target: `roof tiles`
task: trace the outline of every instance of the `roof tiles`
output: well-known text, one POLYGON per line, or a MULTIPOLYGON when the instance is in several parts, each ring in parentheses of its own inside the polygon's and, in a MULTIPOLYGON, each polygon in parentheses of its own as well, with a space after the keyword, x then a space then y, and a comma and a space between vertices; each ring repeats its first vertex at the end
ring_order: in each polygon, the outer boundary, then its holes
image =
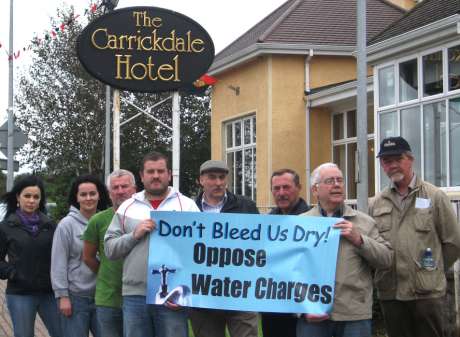
POLYGON ((460 0, 424 0, 416 5, 414 8, 377 35, 369 41, 369 44, 373 44, 402 34, 406 32, 411 31, 447 17, 460 13, 460 0))
MULTIPOLYGON (((216 56, 215 61, 228 57, 239 51, 257 43, 300 44, 323 45, 350 47, 356 45, 356 0, 288 0, 282 5, 223 50, 216 56)), ((405 11, 384 0, 367 0, 367 38, 369 39, 403 15, 405 11)))

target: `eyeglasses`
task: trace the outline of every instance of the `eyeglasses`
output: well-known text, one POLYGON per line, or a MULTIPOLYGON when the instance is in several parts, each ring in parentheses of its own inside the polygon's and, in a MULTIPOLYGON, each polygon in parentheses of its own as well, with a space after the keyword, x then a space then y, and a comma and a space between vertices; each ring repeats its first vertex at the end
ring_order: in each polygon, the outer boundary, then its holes
POLYGON ((329 177, 331 178, 327 178, 322 181, 320 181, 326 185, 334 185, 335 183, 341 185, 344 183, 344 179, 341 177, 329 177))

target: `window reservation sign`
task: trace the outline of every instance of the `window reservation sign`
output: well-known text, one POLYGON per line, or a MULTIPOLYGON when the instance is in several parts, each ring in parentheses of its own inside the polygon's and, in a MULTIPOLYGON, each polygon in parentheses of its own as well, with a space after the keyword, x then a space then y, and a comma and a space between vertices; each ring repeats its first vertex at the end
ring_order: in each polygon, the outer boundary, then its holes
POLYGON ((191 84, 207 71, 214 59, 214 46, 211 38, 204 28, 189 17, 170 10, 154 7, 130 7, 117 10, 102 16, 90 23, 83 31, 77 41, 77 53, 81 63, 92 76, 109 85, 120 89, 138 92, 156 92, 176 90, 191 84))

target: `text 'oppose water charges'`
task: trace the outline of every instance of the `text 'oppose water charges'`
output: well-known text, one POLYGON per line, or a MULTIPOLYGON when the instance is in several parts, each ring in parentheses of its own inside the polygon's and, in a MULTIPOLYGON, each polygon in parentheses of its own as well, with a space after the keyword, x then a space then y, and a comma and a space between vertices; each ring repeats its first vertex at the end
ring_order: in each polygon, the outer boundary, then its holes
MULTIPOLYGON (((158 269, 161 265, 175 272, 168 275, 168 289, 188 289, 190 298, 187 304, 196 307, 259 311, 266 311, 270 307, 279 312, 306 312, 317 313, 326 312, 332 304, 339 233, 330 227, 339 219, 306 217, 262 215, 171 212, 152 212, 152 217, 157 223, 157 229, 151 237, 150 246, 149 269, 158 269)), ((152 302, 159 282, 159 277, 148 275, 148 292, 154 291, 148 297, 152 302)))

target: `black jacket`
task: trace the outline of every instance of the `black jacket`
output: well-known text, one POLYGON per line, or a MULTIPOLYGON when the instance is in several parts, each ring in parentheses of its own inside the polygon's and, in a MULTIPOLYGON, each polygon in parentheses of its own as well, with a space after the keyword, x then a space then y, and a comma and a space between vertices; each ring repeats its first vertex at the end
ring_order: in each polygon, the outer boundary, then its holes
MULTIPOLYGON (((312 207, 307 204, 303 198, 299 198, 299 200, 295 206, 293 207, 289 213, 289 215, 298 215, 303 213, 309 211, 312 207)), ((276 207, 270 211, 270 214, 279 215, 283 215, 279 207, 276 207)))
POLYGON ((52 291, 50 276, 51 252, 55 224, 44 214, 40 213, 39 232, 37 236, 33 236, 23 228, 17 215, 13 213, 0 223, 0 279, 8 279, 6 291, 9 294, 22 294, 51 293, 52 291), (5 260, 7 255, 8 261, 5 260))
MULTIPOLYGON (((227 192, 227 199, 221 210, 221 213, 246 213, 259 214, 259 212, 255 202, 243 196, 236 195, 228 191, 227 192)), ((202 204, 203 192, 201 192, 196 199, 196 204, 202 212, 202 204)))

